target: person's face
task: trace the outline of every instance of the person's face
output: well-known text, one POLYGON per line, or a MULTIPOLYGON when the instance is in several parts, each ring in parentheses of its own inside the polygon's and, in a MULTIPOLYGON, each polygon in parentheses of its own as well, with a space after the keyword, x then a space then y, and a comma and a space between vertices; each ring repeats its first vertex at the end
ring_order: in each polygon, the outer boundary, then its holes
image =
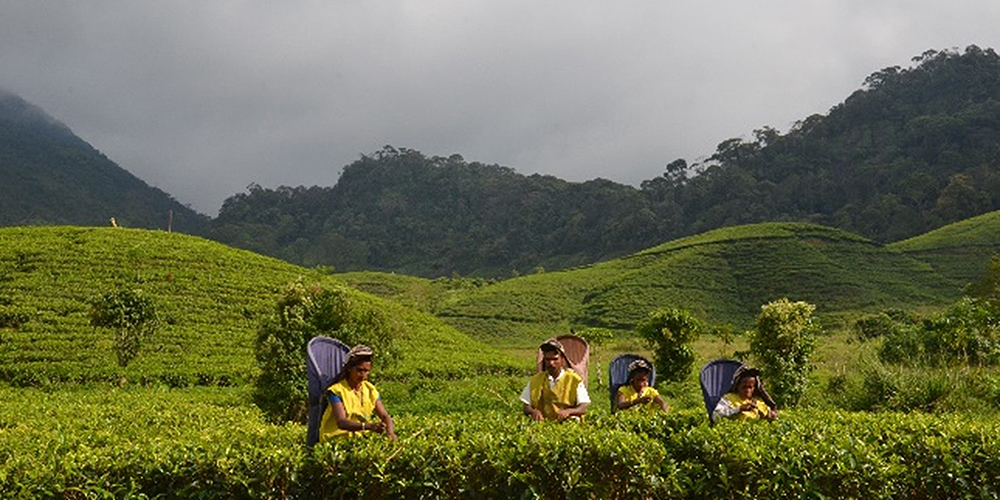
POLYGON ((371 370, 371 361, 364 361, 349 369, 348 374, 348 382, 352 385, 356 385, 361 382, 367 380, 369 374, 371 370))
POLYGON ((747 399, 751 398, 753 394, 756 387, 756 377, 747 377, 742 379, 741 379, 738 385, 738 393, 742 398, 747 399))
POLYGON ((557 351, 543 351, 543 366, 552 377, 557 376, 559 372, 563 369, 563 364, 564 364, 562 356, 557 351))
POLYGON ((631 384, 634 390, 638 393, 645 389, 648 385, 649 375, 645 372, 640 372, 635 374, 632 378, 631 384))

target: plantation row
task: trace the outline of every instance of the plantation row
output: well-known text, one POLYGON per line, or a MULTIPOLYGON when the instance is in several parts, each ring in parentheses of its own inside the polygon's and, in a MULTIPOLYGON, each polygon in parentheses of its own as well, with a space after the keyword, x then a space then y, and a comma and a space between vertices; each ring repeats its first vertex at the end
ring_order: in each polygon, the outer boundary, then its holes
POLYGON ((266 424, 259 413, 233 399, 171 391, 41 393, 31 389, 1 390, 0 402, 0 498, 68 498, 150 496, 177 498, 304 498, 319 494, 333 497, 480 498, 540 497, 551 498, 727 498, 735 496, 774 498, 852 497, 857 498, 992 498, 1000 493, 1000 420, 967 415, 942 417, 899 413, 861 414, 818 411, 786 411, 776 423, 708 425, 704 412, 683 411, 653 416, 631 413, 590 417, 582 424, 531 423, 516 412, 397 417, 398 444, 376 436, 321 445, 310 454, 304 447, 304 426, 266 424))

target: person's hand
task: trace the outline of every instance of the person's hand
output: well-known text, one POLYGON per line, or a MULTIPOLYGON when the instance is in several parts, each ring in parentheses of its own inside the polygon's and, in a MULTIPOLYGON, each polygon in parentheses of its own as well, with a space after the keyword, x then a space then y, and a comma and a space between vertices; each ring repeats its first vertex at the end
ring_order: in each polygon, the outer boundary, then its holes
POLYGON ((537 409, 533 408, 531 408, 531 418, 535 421, 541 421, 545 418, 544 417, 541 411, 537 409))
POLYGON ((776 420, 778 416, 777 410, 771 409, 768 413, 765 418, 769 420, 776 420))
POLYGON ((556 419, 557 417, 557 421, 562 421, 567 419, 573 416, 571 410, 569 409, 565 409, 557 412, 556 419))
POLYGON ((388 431, 388 436, 392 442, 396 442, 398 440, 397 436, 394 431, 388 431))
POLYGON ((367 423, 363 425, 367 428, 367 430, 378 433, 381 433, 385 431, 385 427, 384 423, 380 422, 373 422, 371 423, 367 423))
POLYGON ((756 406, 753 402, 749 402, 744 404, 739 407, 740 411, 749 411, 753 410, 756 406))
POLYGON ((644 396, 637 399, 634 404, 637 405, 649 403, 652 400, 650 396, 644 396))

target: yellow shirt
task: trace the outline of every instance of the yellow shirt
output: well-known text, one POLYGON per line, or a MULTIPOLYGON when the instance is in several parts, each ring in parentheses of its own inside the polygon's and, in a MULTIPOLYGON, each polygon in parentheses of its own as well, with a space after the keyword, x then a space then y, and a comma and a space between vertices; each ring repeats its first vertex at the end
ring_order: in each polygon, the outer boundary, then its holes
POLYGON ((541 411, 546 420, 557 420, 557 413, 561 410, 578 406, 577 393, 578 387, 583 379, 571 369, 565 369, 563 374, 556 382, 554 386, 550 388, 548 380, 549 374, 544 371, 536 373, 529 381, 530 393, 530 403, 532 407, 541 411))
POLYGON ((752 403, 756 406, 752 409, 747 411, 740 411, 736 414, 729 418, 737 420, 757 419, 765 417, 770 411, 770 408, 761 400, 753 398, 749 399, 744 399, 736 393, 729 392, 722 397, 733 407, 738 408, 746 403, 752 403))
POLYGON ((351 389, 346 378, 328 387, 327 392, 328 404, 321 421, 319 441, 335 437, 351 437, 359 435, 360 431, 348 431, 339 428, 333 413, 332 402, 339 402, 343 405, 346 417, 350 420, 361 423, 372 421, 372 416, 374 412, 376 403, 380 396, 374 385, 367 381, 362 382, 357 392, 351 389))
POLYGON ((622 385, 618 390, 618 396, 623 397, 626 402, 633 401, 642 397, 648 396, 650 400, 649 402, 641 405, 636 405, 627 409, 639 408, 648 411, 655 411, 663 409, 656 403, 655 398, 659 396, 658 391, 652 387, 646 386, 639 395, 630 384, 622 385))

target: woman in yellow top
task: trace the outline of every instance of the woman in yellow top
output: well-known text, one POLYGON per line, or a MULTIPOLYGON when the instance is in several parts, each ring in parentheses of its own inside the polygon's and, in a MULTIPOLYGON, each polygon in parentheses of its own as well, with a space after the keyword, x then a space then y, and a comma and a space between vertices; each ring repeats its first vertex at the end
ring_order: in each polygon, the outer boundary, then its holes
POLYGON ((366 432, 386 433, 394 442, 397 438, 395 434, 393 421, 384 406, 377 390, 367 379, 371 369, 372 349, 366 346, 360 345, 350 349, 344 368, 336 381, 327 390, 328 405, 322 418, 320 430, 320 441, 336 437, 354 437, 366 432), (377 416, 379 421, 374 421, 372 414, 377 416))
POLYGON ((731 389, 719 401, 713 413, 713 421, 718 421, 719 416, 734 420, 762 419, 773 420, 777 419, 777 411, 770 406, 765 400, 770 401, 769 396, 764 392, 759 379, 759 370, 743 365, 735 372, 731 389))
POLYGON ((649 386, 649 376, 651 372, 650 366, 643 359, 638 359, 629 364, 629 383, 620 387, 617 393, 616 405, 619 410, 623 410, 638 407, 647 411, 669 411, 669 407, 655 388, 649 386))

